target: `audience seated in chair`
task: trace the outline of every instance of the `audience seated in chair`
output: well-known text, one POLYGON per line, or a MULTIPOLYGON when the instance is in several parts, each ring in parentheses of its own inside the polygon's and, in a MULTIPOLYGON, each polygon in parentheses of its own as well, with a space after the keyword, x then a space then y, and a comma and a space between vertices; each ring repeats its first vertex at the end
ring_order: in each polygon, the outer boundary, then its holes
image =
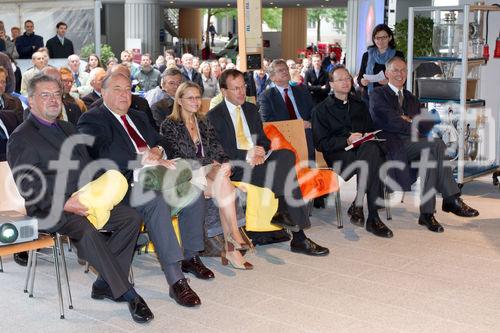
POLYGON ((109 220, 103 225, 106 229, 113 232, 115 236, 106 242, 101 237, 95 226, 87 219, 88 209, 80 200, 80 195, 76 193, 80 179, 92 179, 90 168, 85 168, 90 161, 86 147, 81 144, 67 147, 68 139, 79 140, 75 138, 76 130, 72 124, 59 120, 62 103, 62 93, 61 82, 54 78, 40 73, 32 78, 28 87, 28 93, 31 112, 27 120, 14 131, 9 139, 7 150, 7 158, 20 192, 26 201, 26 210, 28 215, 38 218, 40 228, 52 232, 57 232, 70 238, 77 249, 80 258, 89 262, 100 273, 92 288, 91 297, 95 299, 108 298, 118 302, 127 301, 133 320, 143 323, 153 319, 153 315, 144 300, 136 292, 127 279, 141 220, 138 214, 131 208, 124 205, 118 205, 111 210, 109 220), (50 163, 60 161, 61 157, 77 162, 75 168, 63 164, 56 173, 50 163), (58 178, 67 170, 66 179, 58 178), (61 151, 71 148, 70 154, 61 151), (27 165, 35 166, 32 168, 20 168, 27 165), (27 177, 32 177, 30 182, 26 181, 27 177))
POLYGON ((434 214, 436 207, 436 192, 441 193, 443 197, 442 210, 459 216, 470 217, 478 216, 479 212, 465 204, 460 196, 460 191, 454 179, 452 167, 445 159, 446 144, 439 138, 428 138, 427 134, 434 125, 434 121, 426 112, 421 110, 418 100, 412 93, 404 88, 407 75, 407 67, 405 61, 397 56, 387 61, 385 73, 389 81, 387 85, 374 89, 370 97, 370 112, 376 128, 381 129, 380 136, 386 139, 387 159, 405 163, 406 167, 402 170, 393 169, 395 180, 399 182, 401 189, 405 191, 409 190, 411 185, 410 172, 410 163, 415 162, 424 162, 419 165, 419 173, 422 173, 422 197, 431 195, 429 199, 422 199, 420 205, 420 215, 418 223, 427 227, 430 231, 443 233, 444 229, 435 218, 434 214))

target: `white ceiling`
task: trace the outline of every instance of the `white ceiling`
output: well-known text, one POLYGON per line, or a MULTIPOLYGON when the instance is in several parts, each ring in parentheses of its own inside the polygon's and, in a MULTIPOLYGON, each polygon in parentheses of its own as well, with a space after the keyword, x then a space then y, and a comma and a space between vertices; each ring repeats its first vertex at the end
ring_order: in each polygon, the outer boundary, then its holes
MULTIPOLYGON (((325 7, 347 7, 347 0, 262 0, 263 7, 297 7, 297 3, 302 7, 321 7, 322 4, 325 7)), ((187 7, 194 8, 219 8, 226 7, 228 4, 232 7, 236 7, 236 0, 160 0, 161 4, 171 5, 172 7, 183 8, 187 7)))

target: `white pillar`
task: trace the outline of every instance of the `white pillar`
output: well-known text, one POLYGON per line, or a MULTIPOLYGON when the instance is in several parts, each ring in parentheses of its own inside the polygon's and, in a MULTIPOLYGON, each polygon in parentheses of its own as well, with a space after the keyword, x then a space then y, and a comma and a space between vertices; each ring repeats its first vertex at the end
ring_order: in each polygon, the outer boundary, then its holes
POLYGON ((162 11, 158 0, 125 0, 125 25, 124 29, 125 33, 125 41, 129 38, 136 38, 142 40, 142 53, 150 53, 154 59, 160 52, 159 43, 160 18, 162 11))

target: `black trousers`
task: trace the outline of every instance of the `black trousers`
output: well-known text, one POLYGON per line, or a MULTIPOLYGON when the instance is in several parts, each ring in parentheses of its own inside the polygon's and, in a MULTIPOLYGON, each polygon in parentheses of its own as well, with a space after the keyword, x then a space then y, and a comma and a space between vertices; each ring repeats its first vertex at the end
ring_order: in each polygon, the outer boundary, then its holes
POLYGON ((231 180, 236 181, 243 181, 261 187, 265 187, 271 189, 279 201, 279 209, 288 212, 292 221, 302 229, 310 227, 310 222, 307 210, 306 204, 303 199, 301 191, 298 185, 297 176, 295 168, 295 156, 293 152, 284 149, 273 151, 264 164, 253 167, 247 163, 245 167, 235 167, 231 180))
POLYGON ((376 213, 377 209, 377 199, 382 198, 383 192, 382 183, 379 176, 379 171, 382 165, 385 161, 385 155, 381 148, 379 142, 365 142, 358 148, 345 151, 336 152, 328 156, 328 160, 332 162, 330 166, 339 173, 344 180, 348 180, 355 175, 357 176, 357 185, 356 206, 362 207, 364 197, 366 193, 369 212, 376 213), (352 166, 357 160, 361 162, 359 167, 352 166), (369 167, 367 170, 361 170, 363 164, 369 167))
POLYGON ((452 166, 443 166, 446 159, 445 154, 446 146, 442 139, 437 138, 430 141, 426 138, 422 138, 417 141, 413 141, 409 140, 405 142, 405 146, 408 162, 420 161, 422 153, 426 150, 429 154, 429 161, 436 166, 428 165, 424 177, 421 178, 423 193, 424 197, 421 197, 420 210, 421 213, 433 214, 435 210, 436 200, 436 191, 442 194, 443 198, 449 197, 458 194, 460 191, 457 184, 454 180, 452 166), (430 196, 429 193, 435 193, 430 196))
POLYGON ((68 236, 77 249, 78 257, 86 261, 97 270, 104 280, 107 282, 111 289, 113 297, 117 298, 125 293, 132 287, 128 280, 129 272, 135 246, 142 220, 136 210, 129 207, 121 205, 114 208, 111 212, 110 218, 103 228, 110 233, 109 237, 102 234, 84 217, 78 215, 66 213, 66 222, 60 227, 56 231, 63 235, 68 236))

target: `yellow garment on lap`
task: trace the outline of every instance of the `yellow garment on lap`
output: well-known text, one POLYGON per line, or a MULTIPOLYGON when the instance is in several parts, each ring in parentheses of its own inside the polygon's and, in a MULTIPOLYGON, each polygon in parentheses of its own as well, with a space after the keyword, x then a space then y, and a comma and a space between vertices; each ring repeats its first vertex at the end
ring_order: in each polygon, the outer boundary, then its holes
POLYGON ((240 182, 232 182, 233 185, 239 188, 247 193, 246 208, 246 224, 245 229, 249 231, 261 232, 281 230, 282 228, 275 226, 270 223, 278 208, 278 199, 276 199, 274 194, 270 189, 256 186, 251 184, 240 182))
POLYGON ((88 214, 87 219, 94 225, 96 229, 102 229, 109 219, 111 209, 121 201, 122 201, 128 189, 128 183, 126 179, 119 171, 114 170, 110 170, 105 173, 95 180, 89 183, 73 194, 73 196, 79 193, 79 200, 81 204, 88 208, 88 214))

